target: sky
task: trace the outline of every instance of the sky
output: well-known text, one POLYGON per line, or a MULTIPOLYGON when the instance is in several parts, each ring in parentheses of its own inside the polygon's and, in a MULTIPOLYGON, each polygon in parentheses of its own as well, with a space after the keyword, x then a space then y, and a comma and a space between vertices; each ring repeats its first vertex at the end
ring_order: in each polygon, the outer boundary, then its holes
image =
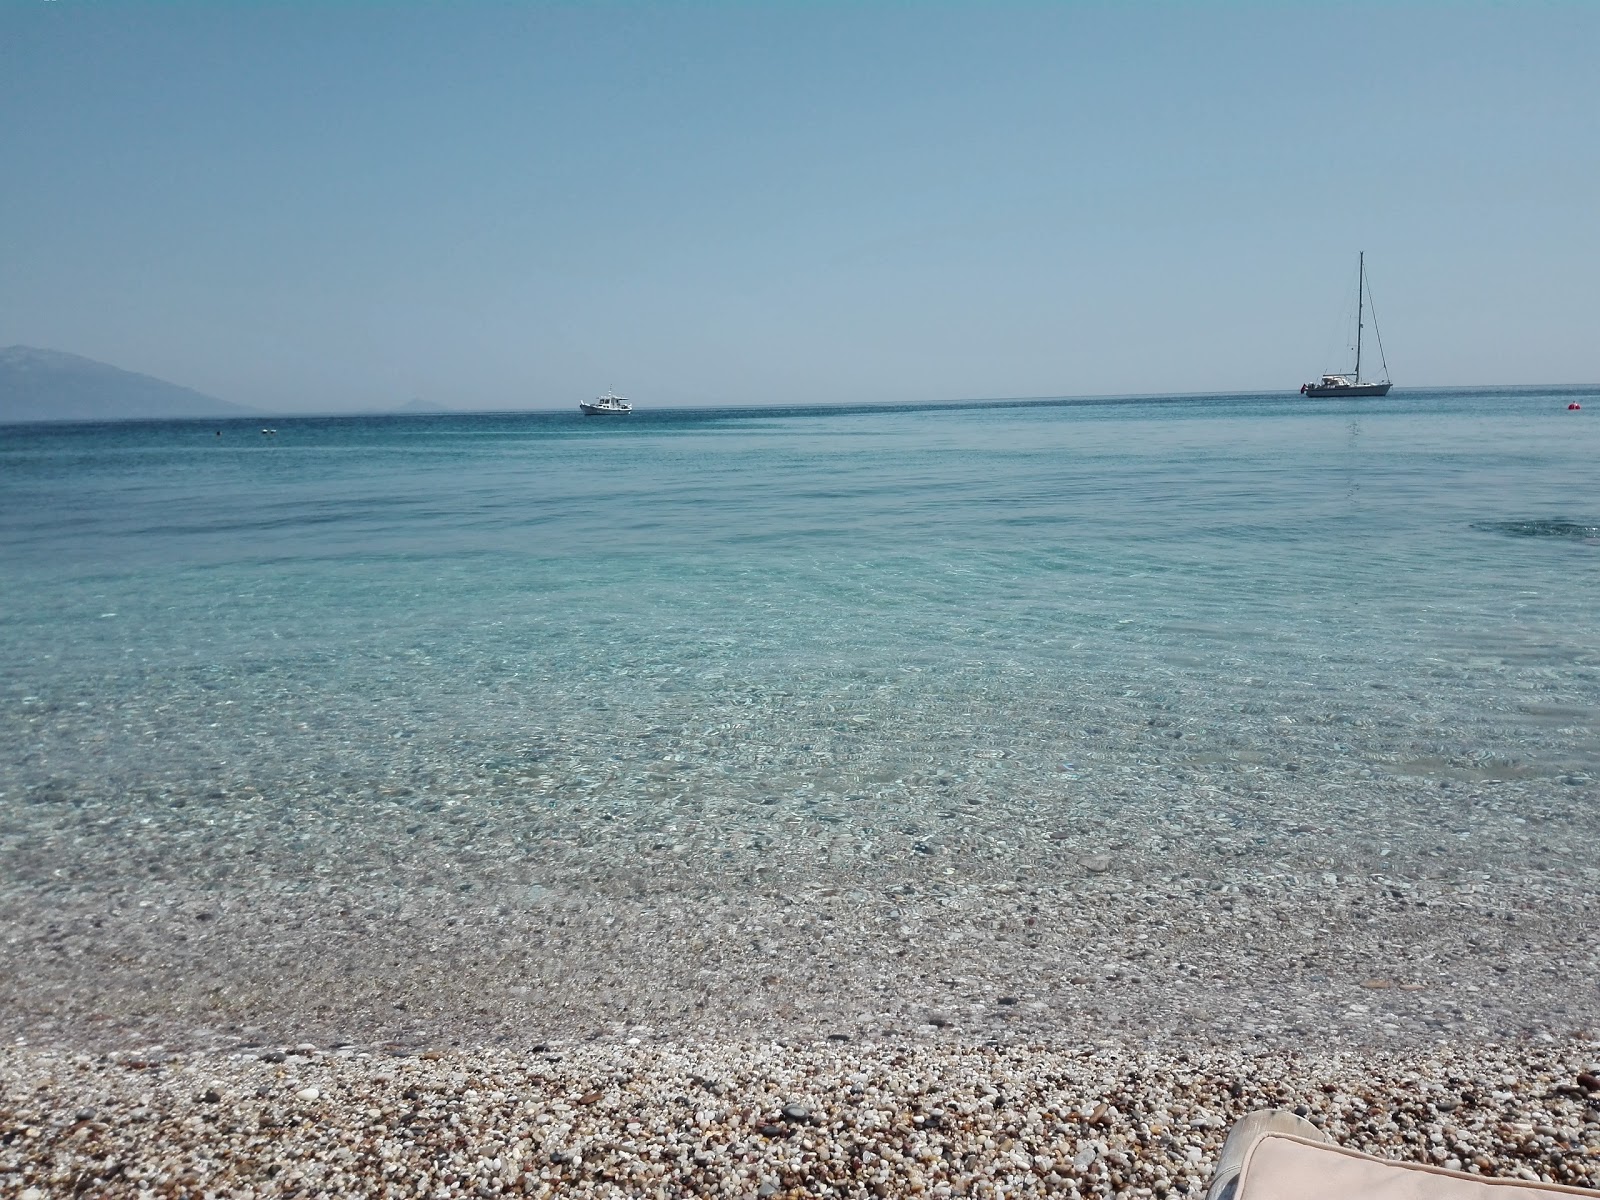
POLYGON ((611 388, 646 405, 914 402, 964 398, 1287 390, 1345 361, 1361 250, 1395 387, 1600 381, 1600 3, 843 3, 214 2, 0 0, 0 342, 71 351, 269 411, 340 411, 425 403, 461 409, 563 408, 611 388))

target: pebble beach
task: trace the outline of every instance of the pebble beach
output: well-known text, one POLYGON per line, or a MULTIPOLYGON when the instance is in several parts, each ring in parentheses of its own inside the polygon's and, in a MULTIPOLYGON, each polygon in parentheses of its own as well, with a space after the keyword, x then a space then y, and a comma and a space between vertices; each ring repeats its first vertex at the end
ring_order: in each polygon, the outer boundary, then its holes
MULTIPOLYGON (((869 878, 851 865, 820 872, 813 856, 775 850, 737 874, 628 831, 547 841, 537 891, 527 885, 508 819, 462 795, 471 844, 419 829, 412 859, 471 871, 472 889, 385 885, 377 870, 341 873, 342 887, 310 887, 268 849, 230 857, 229 804, 212 798, 205 832, 184 838, 191 811, 145 805, 119 841, 69 833, 117 810, 51 801, 58 854, 28 858, 0 890, 8 969, 0 981, 0 1196, 595 1196, 1200 1195, 1230 1123, 1261 1105, 1302 1109, 1342 1143, 1493 1175, 1593 1186, 1600 1178, 1600 1053, 1593 901, 1582 866, 1485 873, 1438 852, 1378 854, 1301 823, 1267 873, 1250 856, 1162 841, 1127 818, 1074 828, 1046 822, 988 833, 1015 845, 1006 857, 897 847, 869 878), (78 884, 52 888, 51 872, 66 868, 78 884), (206 877, 207 864, 229 864, 228 882, 206 877)), ((382 840, 355 818, 326 834, 347 864, 381 857, 382 840)), ((1366 804, 1404 813, 1402 790, 1373 785, 1366 804)), ((1465 808, 1507 804, 1501 789, 1459 792, 1465 808)), ((1503 846, 1526 846, 1526 827, 1507 824, 1503 846)))
POLYGON ((1104 1042, 1075 1048, 792 1045, 546 1045, 523 1052, 386 1050, 374 1047, 250 1047, 226 1054, 171 1054, 160 1046, 101 1056, 11 1048, 0 1054, 0 1194, 34 1200, 56 1196, 252 1197, 256 1196, 583 1197, 1195 1196, 1203 1192, 1230 1124, 1264 1105, 1294 1109, 1340 1142, 1375 1154, 1494 1176, 1594 1187, 1600 1180, 1600 1045, 1517 1045, 1382 1056, 1319 1051, 1285 1054, 1254 1047, 1184 1052, 1104 1042))
MULTIPOLYGON (((660 861, 639 873, 623 848, 547 858, 537 904, 515 884, 516 856, 476 858, 473 890, 316 890, 285 883, 267 855, 236 869, 251 885, 199 888, 176 871, 138 882, 125 869, 160 854, 160 835, 123 842, 115 859, 73 869, 96 887, 9 887, 0 1117, 0 1195, 835 1196, 1199 1195, 1230 1123, 1265 1104, 1304 1110, 1346 1145, 1496 1175, 1590 1185, 1600 1181, 1600 1073, 1592 899, 1572 873, 1488 877, 1427 856, 1386 856, 1358 874, 1323 831, 1298 834, 1303 856, 1268 877, 1230 856, 1141 850, 1134 829, 1099 830, 1093 845, 1039 831, 1006 864, 945 875, 941 857, 908 850, 870 879, 773 857, 748 881, 660 861)), ((479 853, 494 846, 493 825, 475 822, 479 853)), ((195 868, 221 851, 190 839, 195 868)))

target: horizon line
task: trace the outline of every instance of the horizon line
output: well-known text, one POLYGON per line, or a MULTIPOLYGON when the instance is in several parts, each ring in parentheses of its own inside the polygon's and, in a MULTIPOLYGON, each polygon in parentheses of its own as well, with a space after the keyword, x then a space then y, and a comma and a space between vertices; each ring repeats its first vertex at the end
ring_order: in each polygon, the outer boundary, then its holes
MULTIPOLYGON (((962 397, 938 400, 878 401, 817 401, 798 403, 668 404, 630 414, 718 412, 921 411, 959 408, 1057 406, 1149 402, 1179 402, 1228 397, 1254 399, 1287 398, 1304 399, 1291 390, 1270 390, 1185 392, 1155 392, 1032 396, 962 397)), ((0 426, 79 424, 110 424, 134 422, 188 422, 213 425, 265 420, 320 420, 377 417, 523 416, 567 414, 577 406, 506 408, 416 408, 412 400, 402 407, 292 411, 261 409, 226 414, 150 416, 49 417, 9 420, 0 417, 0 426)), ((1434 385, 1405 387, 1400 393, 1527 392, 1566 393, 1600 391, 1600 383, 1434 385)), ((1305 401, 1312 406, 1327 398, 1305 401)))

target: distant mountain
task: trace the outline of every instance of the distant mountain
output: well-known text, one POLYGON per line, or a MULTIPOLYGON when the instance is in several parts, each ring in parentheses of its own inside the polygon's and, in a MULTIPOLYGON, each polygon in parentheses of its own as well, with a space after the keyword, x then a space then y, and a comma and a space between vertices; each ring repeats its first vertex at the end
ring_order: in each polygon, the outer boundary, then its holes
POLYGON ((138 418, 212 417, 249 416, 253 411, 153 377, 124 370, 77 355, 22 346, 0 349, 0 422, 55 420, 112 420, 138 418))
POLYGON ((454 410, 430 401, 426 401, 420 398, 414 398, 391 410, 397 413, 408 414, 445 414, 453 412, 454 410))

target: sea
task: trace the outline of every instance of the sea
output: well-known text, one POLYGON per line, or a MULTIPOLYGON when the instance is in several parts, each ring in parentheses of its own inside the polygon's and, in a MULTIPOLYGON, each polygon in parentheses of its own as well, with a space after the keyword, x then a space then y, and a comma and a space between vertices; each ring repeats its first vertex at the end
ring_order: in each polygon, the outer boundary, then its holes
MULTIPOLYGON (((613 1033, 713 1023, 719 997, 783 972, 726 964, 799 944, 737 916, 885 902, 882 936, 916 941, 915 922, 1016 920, 1013 888, 1131 886, 1270 892, 1272 879, 1335 891, 1350 879, 1440 891, 1496 883, 1592 894, 1600 855, 1600 390, 1412 390, 1348 402, 1253 394, 858 406, 639 409, 624 419, 555 412, 280 418, 12 425, 0 428, 0 927, 25 970, 0 996, 7 1034, 62 1036, 70 1016, 115 1027, 259 1029, 276 1004, 375 1036, 404 1036, 410 1016, 373 1016, 389 970, 468 1032, 510 995, 537 1019, 575 1027, 628 987, 699 1000, 595 1025, 613 1033), (308 971, 282 996, 268 982, 293 964, 308 971), (597 932, 562 941, 563 921, 597 932)), ((868 991, 891 954, 864 925, 848 964, 868 991)))

